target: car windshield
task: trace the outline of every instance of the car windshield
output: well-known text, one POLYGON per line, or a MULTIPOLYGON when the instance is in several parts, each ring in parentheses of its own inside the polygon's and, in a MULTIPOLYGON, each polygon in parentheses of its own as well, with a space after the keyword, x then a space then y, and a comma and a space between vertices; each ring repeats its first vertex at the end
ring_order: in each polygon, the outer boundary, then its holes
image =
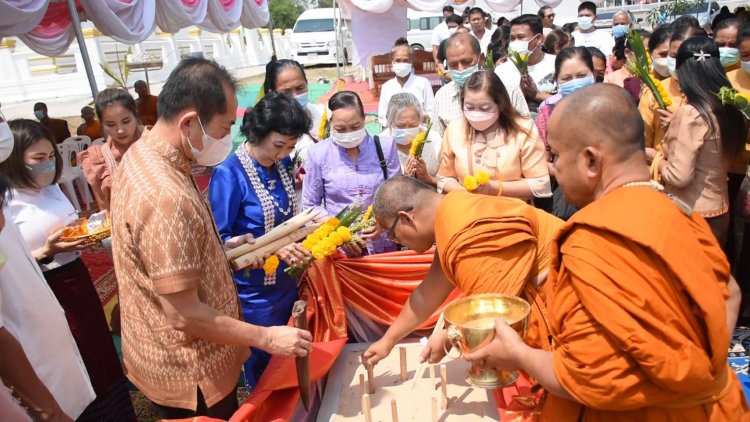
POLYGON ((334 30, 334 19, 310 19, 308 20, 301 20, 297 22, 292 32, 298 33, 313 32, 326 32, 334 30))

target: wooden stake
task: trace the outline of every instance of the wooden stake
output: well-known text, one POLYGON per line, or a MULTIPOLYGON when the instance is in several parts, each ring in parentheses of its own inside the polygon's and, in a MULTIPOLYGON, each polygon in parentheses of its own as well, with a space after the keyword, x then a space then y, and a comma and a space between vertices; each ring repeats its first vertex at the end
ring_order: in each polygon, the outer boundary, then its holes
POLYGON ((368 393, 370 394, 374 394, 375 392, 375 383, 374 379, 373 368, 372 366, 368 366, 367 369, 368 393))
POLYGON ((392 418, 392 422, 398 422, 398 415, 396 401, 395 399, 391 399, 391 406, 392 418))
POLYGON ((442 391, 442 410, 446 410, 448 405, 447 384, 447 369, 445 364, 441 364, 440 367, 441 389, 442 391))
POLYGON ((364 394, 361 399, 362 403, 362 411, 365 417, 366 422, 372 422, 371 407, 370 397, 368 394, 364 394))
POLYGON ((408 378, 407 370, 406 355, 406 350, 403 346, 399 348, 400 356, 400 368, 401 372, 400 375, 401 381, 406 381, 408 378))
POLYGON ((432 418, 432 422, 437 422, 438 420, 438 412, 437 399, 434 395, 431 400, 432 418))
POLYGON ((363 374, 359 374, 359 380, 360 390, 360 394, 362 395, 366 394, 365 379, 365 375, 363 374))
POLYGON ((432 389, 434 390, 435 386, 435 370, 434 366, 429 366, 429 372, 431 388, 432 389))

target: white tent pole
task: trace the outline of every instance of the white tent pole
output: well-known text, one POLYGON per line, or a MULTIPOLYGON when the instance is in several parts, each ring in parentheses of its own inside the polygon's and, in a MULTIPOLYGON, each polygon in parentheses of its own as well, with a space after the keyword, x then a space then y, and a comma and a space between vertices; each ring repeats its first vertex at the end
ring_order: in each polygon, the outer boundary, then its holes
POLYGON ((339 64, 339 56, 343 52, 339 43, 340 35, 340 23, 341 11, 337 4, 337 0, 333 0, 334 18, 335 31, 336 49, 336 58, 335 56, 336 66, 337 80, 341 79, 341 72, 339 64), (337 7, 339 12, 337 15, 337 7))
POLYGON ((98 89, 85 42, 83 35, 79 16, 76 9, 74 0, 67 0, 68 7, 76 37, 84 66, 86 72, 92 95, 93 100, 96 100, 98 93, 98 89))

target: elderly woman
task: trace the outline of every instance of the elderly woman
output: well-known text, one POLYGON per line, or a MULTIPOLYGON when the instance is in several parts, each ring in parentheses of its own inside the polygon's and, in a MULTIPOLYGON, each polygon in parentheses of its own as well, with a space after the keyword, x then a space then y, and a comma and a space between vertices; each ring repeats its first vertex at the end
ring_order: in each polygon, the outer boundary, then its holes
POLYGON ((441 153, 440 168, 438 172, 438 189, 445 192, 465 189, 464 182, 467 176, 477 176, 479 172, 485 172, 491 180, 472 191, 479 194, 508 196, 526 200, 537 198, 546 198, 552 195, 545 148, 533 120, 518 114, 511 104, 507 91, 497 75, 489 70, 473 73, 464 85, 462 99, 464 118, 453 120, 446 129, 441 153))
MULTIPOLYGON (((342 91, 333 95, 328 102, 328 107, 331 112, 331 137, 310 147, 307 160, 305 164, 306 175, 303 185, 303 208, 315 207, 321 216, 334 216, 347 206, 357 201, 364 206, 370 206, 376 189, 386 179, 402 172, 392 137, 370 136, 365 129, 365 117, 363 105, 358 95, 351 91, 342 91)), ((363 232, 363 237, 371 240, 367 245, 367 251, 371 254, 396 250, 394 244, 381 236, 374 238, 377 234, 374 229, 363 232)), ((347 243, 343 248, 349 257, 362 255, 364 244, 347 243)))
POLYGON ((391 98, 387 110, 387 128, 379 135, 392 137, 395 143, 401 167, 403 174, 414 177, 433 186, 437 184, 437 172, 439 168, 439 153, 441 141, 431 130, 421 155, 418 159, 410 154, 413 141, 418 134, 427 129, 421 124, 425 115, 418 99, 412 93, 398 93, 391 98))
MULTIPOLYGON (((251 110, 245 113, 240 131, 246 140, 229 158, 215 168, 210 182, 209 199, 218 231, 226 246, 230 248, 238 246, 250 235, 257 238, 294 216, 300 209, 294 190, 289 155, 296 145, 301 134, 305 133, 311 122, 303 107, 290 96, 273 92, 268 94, 251 110)), ((308 256, 308 252, 298 244, 292 244, 274 252, 282 262, 276 269, 235 270, 234 276, 245 322, 266 327, 285 325, 291 315, 292 306, 298 295, 296 281, 283 270, 308 256)), ((270 359, 270 355, 263 351, 253 349, 252 355, 245 363, 245 379, 249 388, 254 388, 270 359)))

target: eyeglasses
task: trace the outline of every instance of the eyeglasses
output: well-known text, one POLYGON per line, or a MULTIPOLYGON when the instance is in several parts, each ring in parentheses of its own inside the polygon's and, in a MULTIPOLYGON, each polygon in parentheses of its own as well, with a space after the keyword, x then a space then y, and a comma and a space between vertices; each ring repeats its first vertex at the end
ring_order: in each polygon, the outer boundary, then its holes
POLYGON ((556 16, 553 12, 553 14, 545 15, 544 18, 546 18, 550 19, 555 17, 556 16))
POLYGON ((412 206, 411 206, 397 212, 394 221, 390 227, 389 231, 387 233, 387 240, 393 243, 398 243, 398 241, 395 236, 395 229, 398 224, 400 220, 399 212, 408 212, 413 211, 414 207, 412 206))

